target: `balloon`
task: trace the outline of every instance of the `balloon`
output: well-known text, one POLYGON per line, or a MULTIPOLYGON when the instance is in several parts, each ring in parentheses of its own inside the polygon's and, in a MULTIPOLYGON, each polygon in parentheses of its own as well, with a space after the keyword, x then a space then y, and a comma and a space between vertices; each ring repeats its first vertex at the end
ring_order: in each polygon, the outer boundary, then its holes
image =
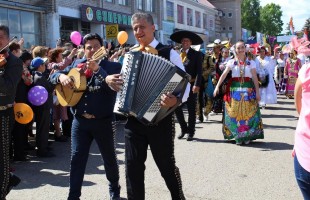
POLYGON ((39 106, 43 104, 47 101, 48 96, 48 92, 47 91, 44 87, 40 86, 35 86, 31 88, 28 93, 28 99, 30 103, 36 106, 39 106))
POLYGON ((71 41, 76 45, 77 45, 77 46, 81 44, 82 37, 80 33, 77 31, 73 31, 70 36, 71 41))
POLYGON ((26 124, 30 122, 33 118, 34 114, 33 115, 33 111, 30 106, 24 103, 16 103, 14 106, 14 111, 15 119, 18 123, 22 124, 26 124))
POLYGON ((120 31, 117 36, 117 39, 120 45, 124 45, 122 44, 126 43, 127 39, 128 39, 128 35, 127 32, 123 31, 120 31))

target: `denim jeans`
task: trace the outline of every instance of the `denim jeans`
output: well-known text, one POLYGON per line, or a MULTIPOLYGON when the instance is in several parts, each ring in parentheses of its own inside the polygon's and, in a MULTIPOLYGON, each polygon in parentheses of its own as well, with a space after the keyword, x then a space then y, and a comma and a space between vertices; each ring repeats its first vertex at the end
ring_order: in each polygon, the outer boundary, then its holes
POLYGON ((298 155, 295 155, 294 160, 295 176, 299 187, 301 191, 304 198, 304 200, 310 200, 310 172, 306 171, 300 164, 298 161, 297 156, 298 155))
POLYGON ((115 139, 113 123, 112 119, 87 119, 79 117, 74 117, 72 125, 72 132, 71 157, 70 180, 70 188, 68 200, 78 200, 81 195, 81 189, 88 157, 91 144, 94 139, 97 144, 104 162, 104 166, 107 178, 109 182, 109 189, 111 197, 116 197, 120 195, 119 176, 119 171, 115 149, 115 139))

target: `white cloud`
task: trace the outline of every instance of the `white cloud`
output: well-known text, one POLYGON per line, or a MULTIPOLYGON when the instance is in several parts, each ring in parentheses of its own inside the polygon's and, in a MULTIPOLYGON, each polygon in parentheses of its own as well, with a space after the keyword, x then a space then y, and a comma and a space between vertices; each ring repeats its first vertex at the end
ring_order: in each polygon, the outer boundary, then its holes
MULTIPOLYGON (((281 19, 282 19, 283 23, 284 23, 282 32, 286 32, 287 23, 289 23, 290 19, 290 17, 293 17, 293 22, 295 27, 295 31, 301 31, 307 19, 310 18, 310 12, 306 10, 309 6, 309 0, 273 0, 272 3, 274 3, 280 5, 282 10, 283 15, 281 19)), ((267 4, 271 3, 271 1, 269 0, 260 0, 260 4, 261 6, 265 6, 267 4)))

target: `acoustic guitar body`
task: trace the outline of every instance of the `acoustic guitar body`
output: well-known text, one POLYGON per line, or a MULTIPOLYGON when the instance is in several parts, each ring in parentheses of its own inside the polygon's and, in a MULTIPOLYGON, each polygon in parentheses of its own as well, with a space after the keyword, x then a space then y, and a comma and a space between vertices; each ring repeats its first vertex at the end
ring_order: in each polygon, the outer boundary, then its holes
POLYGON ((60 84, 57 84, 55 90, 56 90, 56 94, 59 102, 62 106, 74 106, 78 103, 86 89, 86 77, 84 73, 78 68, 74 68, 69 71, 68 75, 73 81, 74 85, 74 89, 69 88, 64 86, 60 84))

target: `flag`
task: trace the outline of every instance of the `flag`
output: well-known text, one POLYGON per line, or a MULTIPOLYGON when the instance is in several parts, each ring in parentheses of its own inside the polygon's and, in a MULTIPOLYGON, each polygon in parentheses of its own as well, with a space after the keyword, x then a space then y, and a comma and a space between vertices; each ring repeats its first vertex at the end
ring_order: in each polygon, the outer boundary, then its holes
POLYGON ((294 35, 294 30, 293 19, 291 16, 289 24, 291 35, 294 35))
POLYGON ((305 27, 304 31, 303 38, 308 41, 308 31, 305 27))

